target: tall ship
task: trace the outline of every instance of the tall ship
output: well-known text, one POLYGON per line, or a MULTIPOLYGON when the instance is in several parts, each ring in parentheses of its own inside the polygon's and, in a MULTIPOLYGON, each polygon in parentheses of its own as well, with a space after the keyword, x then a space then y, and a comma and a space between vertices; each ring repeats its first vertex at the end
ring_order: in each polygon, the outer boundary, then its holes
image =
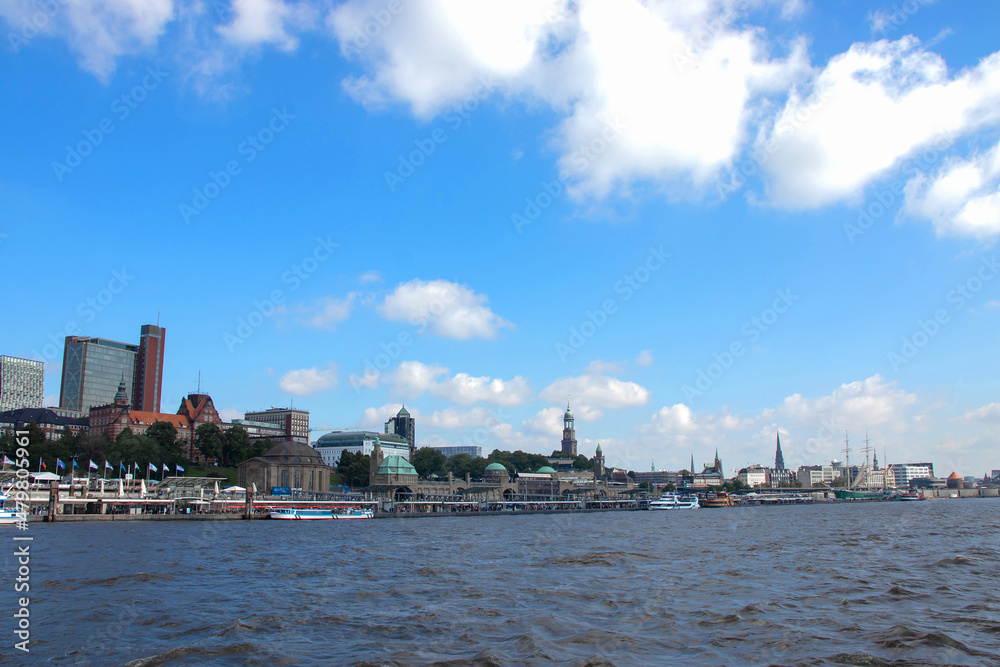
MULTIPOLYGON (((845 430, 845 455, 846 483, 845 487, 841 489, 834 489, 833 492, 836 498, 842 500, 885 500, 895 495, 886 488, 886 482, 884 474, 882 488, 874 488, 870 481, 871 480, 870 469, 867 456, 872 450, 866 433, 865 447, 861 451, 866 454, 865 462, 859 469, 857 477, 852 483, 851 477, 849 441, 845 430)), ((877 454, 875 464, 877 465, 877 454)))

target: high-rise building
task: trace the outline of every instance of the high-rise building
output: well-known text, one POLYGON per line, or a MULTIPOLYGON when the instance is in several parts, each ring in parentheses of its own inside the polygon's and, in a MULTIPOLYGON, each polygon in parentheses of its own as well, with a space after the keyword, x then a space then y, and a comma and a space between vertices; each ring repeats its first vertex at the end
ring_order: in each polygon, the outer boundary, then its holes
POLYGON ((415 450, 415 420, 406 409, 403 405, 400 411, 386 422, 384 430, 385 434, 394 434, 406 440, 409 444, 411 456, 415 450))
POLYGON ((102 338, 67 336, 65 340, 59 407, 86 412, 92 407, 112 404, 118 391, 119 382, 124 382, 126 391, 130 396, 134 381, 138 346, 102 338))
POLYGON ((143 325, 140 332, 141 342, 137 345, 95 337, 66 336, 65 342, 59 407, 86 412, 90 407, 107 405, 114 402, 119 382, 124 381, 130 405, 133 409, 159 413, 162 384, 162 370, 164 350, 165 328, 154 325, 143 325))
POLYGON ((575 435, 574 417, 569 405, 567 402, 567 408, 564 414, 564 424, 563 437, 561 443, 561 451, 574 457, 577 457, 577 441, 575 435))
POLYGON ((44 385, 43 362, 4 355, 0 355, 0 412, 30 408, 42 408, 44 385))
POLYGON ((142 325, 140 335, 140 342, 136 358, 135 386, 133 392, 133 409, 152 412, 160 412, 160 404, 162 385, 162 373, 165 337, 165 328, 154 325, 142 325))
POLYGON ((287 439, 302 443, 309 444, 309 411, 291 408, 272 408, 263 411, 245 412, 245 420, 271 425, 282 430, 287 439))

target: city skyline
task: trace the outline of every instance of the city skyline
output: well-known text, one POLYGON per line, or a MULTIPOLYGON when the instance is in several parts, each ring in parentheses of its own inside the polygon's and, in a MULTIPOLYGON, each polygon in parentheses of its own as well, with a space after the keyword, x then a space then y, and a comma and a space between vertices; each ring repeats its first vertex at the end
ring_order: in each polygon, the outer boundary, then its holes
POLYGON ((88 15, 61 8, 32 33, 23 27, 39 8, 29 1, 5 4, 1 116, 14 131, 0 150, 0 245, 9 252, 2 273, 16 307, 0 339, 0 353, 45 361, 45 406, 57 405, 65 336, 133 340, 136 325, 158 321, 172 332, 163 360, 162 405, 172 410, 200 381, 226 421, 271 404, 309 409, 312 426, 380 428, 404 404, 419 423, 420 444, 550 452, 560 447, 566 396, 570 394, 579 452, 590 457, 600 443, 609 466, 646 470, 650 461, 678 470, 720 448, 731 470, 773 459, 776 430, 789 468, 843 458, 844 430, 855 444, 868 435, 886 462, 933 461, 937 472, 979 476, 996 467, 1000 420, 995 343, 1000 317, 995 241, 1000 232, 999 57, 992 34, 1000 9, 967 2, 817 6, 799 2, 764 2, 749 8, 711 1, 692 9, 634 3, 484 3, 473 16, 445 3, 244 3, 189 6, 163 0, 139 9, 126 4, 88 15))

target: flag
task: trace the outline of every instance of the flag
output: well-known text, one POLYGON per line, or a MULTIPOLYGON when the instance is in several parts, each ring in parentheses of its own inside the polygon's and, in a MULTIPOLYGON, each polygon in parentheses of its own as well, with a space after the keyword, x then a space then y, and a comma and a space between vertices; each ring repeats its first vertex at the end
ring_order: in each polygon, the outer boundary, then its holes
POLYGON ((165 464, 163 464, 162 467, 162 472, 167 473, 169 472, 168 466, 165 464))
POLYGON ((44 461, 44 460, 40 458, 39 461, 41 470, 42 469, 46 469, 47 471, 47 466, 44 461))
POLYGON ((57 457, 56 466, 57 471, 61 468, 65 468, 65 464, 58 458, 57 457))
POLYGON ((108 469, 114 470, 113 466, 111 466, 109 462, 106 459, 104 466, 107 470, 108 469))
POLYGON ((72 461, 72 468, 74 468, 74 469, 79 467, 78 464, 74 458, 72 461))
POLYGON ((136 463, 138 462, 134 463, 134 468, 135 470, 139 470, 141 469, 138 463, 136 463))
POLYGON ((89 463, 89 469, 98 470, 99 466, 92 461, 94 460, 90 460, 89 463))
POLYGON ((127 472, 127 470, 123 462, 120 462, 120 470, 124 472, 127 472))
POLYGON ((154 472, 155 472, 158 470, 156 466, 154 464, 150 463, 148 463, 148 469, 154 472))
POLYGON ((175 465, 176 471, 178 474, 183 473, 185 472, 184 468, 178 465, 175 465))
POLYGON ((3 465, 14 465, 14 461, 10 460, 5 454, 3 457, 3 465))

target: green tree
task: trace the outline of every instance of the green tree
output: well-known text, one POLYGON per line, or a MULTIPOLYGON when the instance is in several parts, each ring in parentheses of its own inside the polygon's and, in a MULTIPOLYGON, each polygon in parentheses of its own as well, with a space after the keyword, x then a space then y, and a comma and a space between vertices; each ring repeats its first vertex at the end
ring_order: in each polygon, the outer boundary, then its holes
POLYGON ((578 455, 573 462, 573 470, 593 470, 594 466, 594 462, 583 455, 578 455))
POLYGON ((432 475, 444 476, 447 472, 446 464, 448 459, 440 450, 429 447, 421 447, 415 451, 411 461, 412 465, 416 468, 418 475, 424 479, 432 475))
POLYGON ((237 425, 231 428, 222 434, 222 452, 223 460, 231 466, 234 466, 253 456, 251 442, 247 433, 241 426, 237 425))
POLYGON ((341 455, 337 470, 338 474, 344 483, 353 488, 368 486, 369 481, 370 455, 356 454, 345 450, 341 455))
POLYGON ((177 431, 174 425, 168 422, 160 421, 155 421, 146 431, 146 435, 156 441, 159 448, 160 458, 166 463, 174 465, 185 461, 183 442, 177 439, 177 431))
POLYGON ((76 434, 70 439, 63 438, 65 444, 73 446, 75 455, 82 459, 88 459, 96 462, 107 458, 109 448, 112 444, 105 433, 100 434, 88 432, 81 432, 76 434))
POLYGON ((223 456, 222 447, 223 443, 221 431, 217 425, 212 423, 203 423, 198 426, 195 431, 195 446, 206 459, 219 459, 223 456))
POLYGON ((664 485, 664 491, 671 492, 675 491, 676 489, 675 485, 672 483, 668 483, 664 485))
POLYGON ((452 472, 456 478, 464 478, 467 473, 474 479, 482 478, 489 461, 481 457, 474 458, 467 454, 458 454, 448 458, 446 465, 446 470, 452 472))

